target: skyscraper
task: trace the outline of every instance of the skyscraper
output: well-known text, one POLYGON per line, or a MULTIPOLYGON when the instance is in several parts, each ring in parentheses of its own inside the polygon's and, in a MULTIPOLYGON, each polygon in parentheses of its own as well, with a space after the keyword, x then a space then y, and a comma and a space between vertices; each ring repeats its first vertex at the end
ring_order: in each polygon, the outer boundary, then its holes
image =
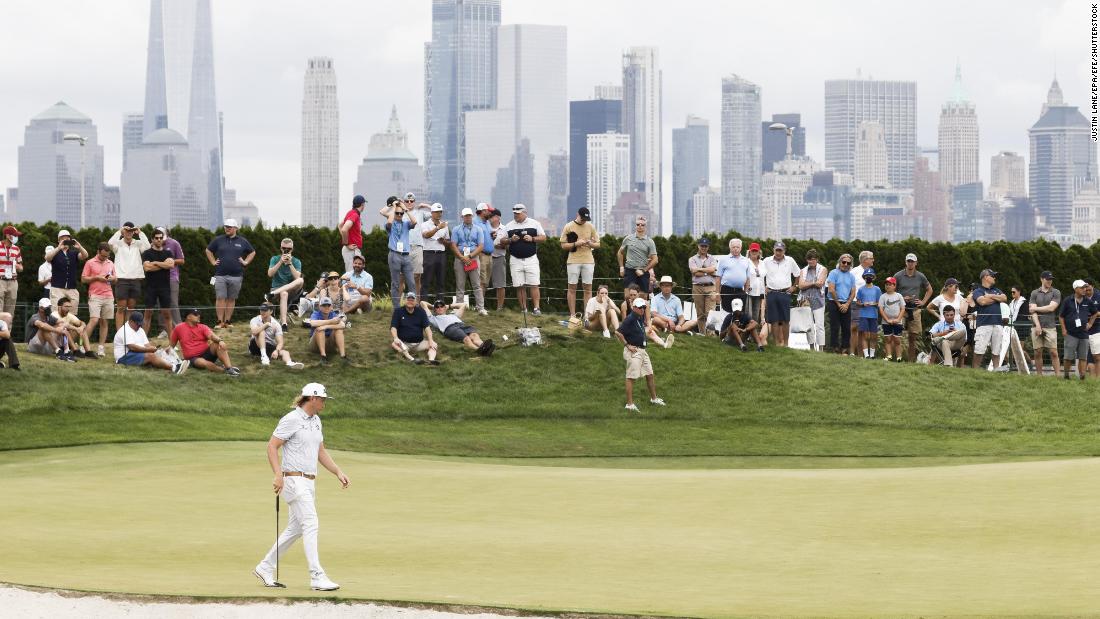
POLYGON ((709 228, 716 231, 732 229, 744 235, 755 236, 760 234, 760 211, 761 159, 762 143, 760 130, 761 124, 761 91, 759 86, 736 75, 722 78, 721 127, 721 187, 723 198, 723 216, 721 221, 709 222, 709 228))
POLYGON ((952 98, 942 105, 938 129, 939 170, 945 189, 949 191, 956 185, 971 183, 980 181, 979 166, 979 128, 974 104, 966 100, 962 86, 961 67, 957 64, 952 98))
POLYGON ((339 215, 339 113, 336 76, 331 58, 317 57, 308 60, 305 76, 302 107, 301 162, 301 224, 328 228, 336 226, 339 215))
POLYGON ((793 208, 805 201, 805 194, 812 184, 815 173, 819 172, 820 166, 809 157, 791 158, 782 160, 775 163, 772 171, 763 174, 761 180, 758 236, 773 239, 788 238, 792 232, 791 217, 793 208))
MULTIPOLYGON (((131 149, 121 179, 119 216, 121 221, 152 222, 162 225, 179 225, 187 227, 210 227, 207 195, 208 171, 201 151, 191 148, 186 139, 175 129, 161 128, 145 136, 141 144, 131 149)), ((218 204, 219 215, 224 205, 218 204)))
POLYGON ((951 221, 949 211, 947 207, 949 192, 945 192, 939 171, 933 170, 927 157, 921 156, 916 159, 916 166, 914 172, 914 206, 913 211, 915 216, 924 218, 929 223, 931 234, 927 240, 935 242, 947 242, 951 240, 949 234, 951 221))
POLYGON ((131 112, 123 114, 123 168, 125 168, 129 150, 141 144, 144 137, 144 117, 142 113, 138 112, 131 112))
POLYGON ((769 130, 770 124, 781 123, 793 129, 792 140, 792 155, 796 157, 805 156, 806 142, 806 130, 801 124, 801 115, 797 113, 789 113, 787 114, 773 114, 771 121, 762 121, 761 125, 762 147, 762 172, 771 171, 774 162, 783 160, 786 156, 786 136, 784 132, 769 130))
POLYGON ((402 196, 407 192, 426 197, 425 173, 415 154, 409 150, 407 134, 402 128, 394 105, 385 131, 372 135, 368 147, 368 151, 358 169, 357 179, 353 187, 353 194, 365 196, 369 207, 363 212, 363 225, 368 228, 385 223, 377 211, 385 204, 385 199, 391 195, 402 196))
POLYGON ((988 189, 990 198, 995 200, 1006 197, 1022 198, 1027 196, 1026 177, 1026 167, 1024 158, 1015 152, 1003 151, 991 157, 991 168, 990 185, 988 189))
POLYGON ((496 106, 497 84, 497 31, 501 18, 501 0, 432 0, 432 41, 425 44, 425 163, 431 201, 443 203, 447 218, 456 217, 465 200, 464 185, 465 128, 464 113, 474 110, 490 110, 496 106))
POLYGON ((917 151, 917 84, 910 81, 855 80, 826 80, 824 93, 825 119, 825 167, 849 174, 854 174, 856 141, 860 124, 865 121, 876 121, 882 124, 888 157, 888 176, 891 187, 912 189, 914 161, 917 151))
POLYGON ((857 187, 889 187, 888 170, 889 166, 888 151, 882 126, 878 121, 865 121, 860 123, 855 144, 854 163, 854 180, 857 187))
MULTIPOLYGON (((200 207, 204 215, 201 223, 176 221, 159 223, 198 225, 217 228, 222 224, 222 197, 223 167, 220 126, 216 104, 210 0, 151 0, 143 137, 147 137, 158 129, 169 128, 183 136, 189 148, 199 153, 205 181, 200 190, 200 207)), ((169 205, 161 205, 166 212, 169 205)), ((121 191, 126 192, 125 184, 121 191)))
POLYGON ((569 187, 568 210, 572 213, 587 204, 587 135, 622 131, 622 113, 621 86, 616 94, 613 88, 597 86, 594 100, 570 101, 569 170, 569 187), (618 95, 618 98, 602 98, 600 95, 618 95))
POLYGON ((673 185, 672 200, 673 234, 690 234, 693 227, 692 198, 697 188, 709 185, 709 124, 707 120, 689 114, 683 128, 673 128, 672 133, 672 181, 673 185))
POLYGON ((654 221, 649 222, 650 234, 668 235, 671 231, 671 208, 666 212, 662 202, 662 74, 659 68, 657 49, 652 47, 632 47, 622 54, 623 81, 623 107, 622 118, 623 132, 630 135, 632 164, 631 181, 634 189, 645 194, 645 202, 652 211, 654 221))
POLYGON ((629 191, 631 164, 629 135, 613 132, 599 134, 589 134, 586 138, 586 159, 587 163, 586 180, 587 193, 586 204, 590 211, 593 225, 601 235, 609 232, 611 212, 622 194, 629 191))
POLYGON ((1064 104, 1061 88, 1055 78, 1051 86, 1039 120, 1029 129, 1030 151, 1029 174, 1029 196, 1033 205, 1058 235, 1072 235, 1072 208, 1075 195, 1084 188, 1097 183, 1097 144, 1091 141, 1089 123, 1076 107, 1064 104))
POLYGON ((81 223, 81 187, 83 183, 85 211, 84 216, 85 226, 100 226, 103 221, 103 148, 98 143, 97 128, 88 117, 61 101, 31 119, 25 129, 24 144, 18 148, 18 201, 9 199, 10 219, 30 221, 41 224, 51 220, 69 227, 79 227, 81 223), (67 135, 85 138, 84 146, 76 139, 64 140, 67 135), (81 176, 82 154, 84 158, 84 172, 81 176))

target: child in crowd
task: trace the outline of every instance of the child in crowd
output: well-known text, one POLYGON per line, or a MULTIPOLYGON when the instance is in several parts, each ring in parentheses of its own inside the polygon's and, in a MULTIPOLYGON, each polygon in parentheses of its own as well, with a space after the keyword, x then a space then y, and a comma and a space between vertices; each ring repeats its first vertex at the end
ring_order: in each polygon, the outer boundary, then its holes
POLYGON ((863 344, 862 348, 864 358, 869 359, 875 358, 878 333, 879 300, 882 295, 882 290, 873 283, 875 279, 875 272, 873 268, 868 268, 862 273, 865 284, 857 290, 855 305, 859 310, 859 319, 858 330, 863 344))
POLYGON ((897 280, 893 277, 888 277, 885 281, 886 290, 879 300, 879 315, 882 321, 882 330, 884 337, 887 362, 893 361, 902 362, 901 347, 901 337, 903 330, 903 312, 905 305, 905 301, 902 295, 897 292, 897 280))

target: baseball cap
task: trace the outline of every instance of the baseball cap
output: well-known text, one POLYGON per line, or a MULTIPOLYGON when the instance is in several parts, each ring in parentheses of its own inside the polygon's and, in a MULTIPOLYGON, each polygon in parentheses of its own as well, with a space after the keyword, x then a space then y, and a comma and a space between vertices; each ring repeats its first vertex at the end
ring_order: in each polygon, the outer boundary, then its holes
POLYGON ((445 301, 441 299, 437 299, 434 303, 434 307, 436 308, 445 307, 448 305, 445 301))
POLYGON ((262 303, 259 307, 259 311, 262 312, 269 312, 273 309, 271 305, 267 303, 262 303))
POLYGON ((886 278, 885 282, 889 284, 895 284, 896 286, 897 282, 896 278, 891 276, 891 277, 886 278))
POLYGON ((58 232, 57 238, 59 239, 65 236, 72 236, 70 231, 66 229, 63 229, 58 232))
POLYGON ((461 210, 461 216, 465 217, 466 216, 472 216, 474 215, 474 211, 468 207, 465 208, 461 210))
POLYGON ((233 228, 239 227, 238 223, 235 219, 231 218, 229 218, 224 221, 223 226, 226 227, 235 227, 233 228))
POLYGON ((870 278, 874 278, 876 275, 875 270, 872 268, 867 268, 863 273, 863 278, 865 279, 870 278))
POLYGON ((1072 287, 1074 289, 1086 286, 1086 282, 1084 280, 1078 279, 1073 282, 1072 287))
POLYGON ((636 298, 633 302, 632 306, 638 308, 645 307, 646 307, 647 304, 645 299, 641 298, 636 298))
POLYGON ((1055 279, 1051 271, 1047 270, 1048 271, 1043 271, 1041 274, 1041 279, 1051 280, 1055 279))
POLYGON ((51 302, 49 298, 44 298, 40 299, 39 304, 38 304, 40 308, 47 308, 51 307, 51 302))
POLYGON ((14 226, 9 225, 4 227, 2 232, 5 236, 9 235, 16 236, 22 236, 22 233, 17 230, 14 226))
POLYGON ((404 298, 407 299, 416 299, 417 297, 416 293, 414 292, 409 292, 405 294, 404 298))
POLYGON ((321 383, 309 383, 303 387, 301 394, 302 396, 330 398, 327 394, 326 388, 321 383))
POLYGON ((415 200, 416 198, 415 194, 412 192, 407 192, 404 197, 405 200, 415 200))
POLYGON ((984 278, 986 275, 991 276, 995 278, 999 275, 998 274, 997 272, 989 268, 987 268, 982 271, 980 276, 984 278))
POLYGON ((915 253, 908 253, 905 257, 905 261, 914 261, 914 262, 918 261, 918 259, 915 253))
POLYGON ((954 285, 958 285, 960 281, 953 277, 946 279, 944 286, 954 285))
POLYGON ((363 204, 367 202, 364 196, 360 195, 356 195, 353 199, 353 206, 357 206, 363 204))
POLYGON ((526 207, 524 204, 518 203, 514 205, 512 209, 514 213, 517 212, 526 211, 526 207))
POLYGON ((329 271, 326 276, 328 278, 339 278, 340 274, 338 272, 334 271, 329 271))
POLYGON ((332 300, 330 298, 326 297, 322 297, 319 301, 319 306, 332 306, 333 304, 332 300))
POLYGON ((166 228, 162 226, 154 227, 154 231, 158 233, 165 234, 163 235, 167 236, 167 232, 166 228))
POLYGON ((482 202, 477 204, 476 208, 476 212, 482 212, 482 211, 490 209, 490 206, 486 203, 482 202))
POLYGON ((709 239, 705 237, 701 237, 697 242, 697 245, 702 245, 707 246, 711 245, 709 239))
POLYGON ((444 210, 442 204, 437 202, 438 203, 433 203, 430 208, 431 213, 432 212, 441 212, 444 210))
POLYGON ((759 243, 755 242, 754 242, 749 245, 749 247, 748 251, 761 251, 761 247, 759 243))
POLYGON ((494 216, 502 216, 502 212, 498 209, 494 207, 491 207, 490 212, 491 210, 491 217, 494 216))
POLYGON ((184 314, 187 315, 192 315, 199 316, 201 311, 197 308, 192 308, 187 310, 186 310, 184 314))
POLYGON ((139 325, 143 324, 143 313, 138 311, 133 311, 129 316, 129 320, 139 325))
POLYGON ((734 298, 731 303, 731 312, 739 311, 743 309, 743 300, 734 298))
POLYGON ((776 241, 774 245, 773 246, 773 250, 780 249, 785 250, 786 246, 784 242, 782 241, 776 241))
POLYGON ((590 210, 586 207, 582 207, 578 210, 578 214, 582 219, 584 221, 591 221, 591 215, 590 210))
POLYGON ((47 254, 55 249, 55 245, 46 245, 45 248, 44 253, 47 254))
POLYGON ((128 221, 123 224, 122 229, 126 230, 127 229, 135 229, 136 227, 132 222, 128 221))

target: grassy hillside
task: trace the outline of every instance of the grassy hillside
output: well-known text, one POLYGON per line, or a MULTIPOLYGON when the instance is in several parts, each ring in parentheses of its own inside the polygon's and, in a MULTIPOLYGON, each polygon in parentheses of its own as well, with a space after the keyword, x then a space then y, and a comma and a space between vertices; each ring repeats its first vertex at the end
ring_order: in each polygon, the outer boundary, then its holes
POLYGON ((551 318, 538 319, 547 344, 535 350, 514 346, 514 329, 522 320, 513 312, 470 321, 501 346, 491 359, 475 357, 446 341, 440 368, 399 363, 388 350, 388 315, 356 316, 350 335, 351 366, 317 367, 316 358, 304 353, 307 331, 297 328, 290 333, 290 351, 308 367, 295 373, 277 363, 268 369, 247 358, 244 323, 226 336, 243 374, 238 380, 193 370, 182 376, 115 366, 107 359, 66 364, 48 358, 23 355, 23 372, 0 371, 7 398, 0 404, 0 450, 110 442, 201 440, 264 440, 304 382, 323 381, 334 397, 325 413, 326 445, 347 450, 489 457, 751 456, 764 455, 823 456, 1019 457, 1097 455, 1100 451, 1100 419, 1096 417, 1094 383, 898 364, 772 349, 763 354, 739 352, 710 338, 681 337, 671 350, 651 350, 660 394, 670 406, 653 408, 640 399, 641 415, 623 412, 621 346, 596 334, 571 336, 551 318))

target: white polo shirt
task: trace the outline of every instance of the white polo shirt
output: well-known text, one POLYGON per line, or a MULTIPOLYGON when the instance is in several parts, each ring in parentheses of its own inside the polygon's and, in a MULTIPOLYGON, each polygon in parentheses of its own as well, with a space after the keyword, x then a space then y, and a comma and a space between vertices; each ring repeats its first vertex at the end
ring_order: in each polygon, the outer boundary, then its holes
POLYGON ((761 260, 760 269, 766 288, 771 291, 780 291, 790 288, 793 284, 793 278, 799 276, 801 271, 795 259, 786 255, 781 262, 776 262, 773 255, 761 260))
POLYGON ((284 472, 301 472, 316 475, 319 449, 323 441, 321 418, 316 415, 311 416, 298 406, 282 418, 272 435, 284 441, 281 467, 284 472))
MULTIPOLYGON (((422 236, 424 251, 445 251, 447 247, 444 243, 450 239, 450 227, 448 226, 435 231, 432 237, 426 237, 422 236)), ((417 225, 419 229, 422 225, 425 229, 437 227, 431 219, 427 219, 424 223, 417 225)), ((440 225, 444 220, 440 219, 440 225)))

